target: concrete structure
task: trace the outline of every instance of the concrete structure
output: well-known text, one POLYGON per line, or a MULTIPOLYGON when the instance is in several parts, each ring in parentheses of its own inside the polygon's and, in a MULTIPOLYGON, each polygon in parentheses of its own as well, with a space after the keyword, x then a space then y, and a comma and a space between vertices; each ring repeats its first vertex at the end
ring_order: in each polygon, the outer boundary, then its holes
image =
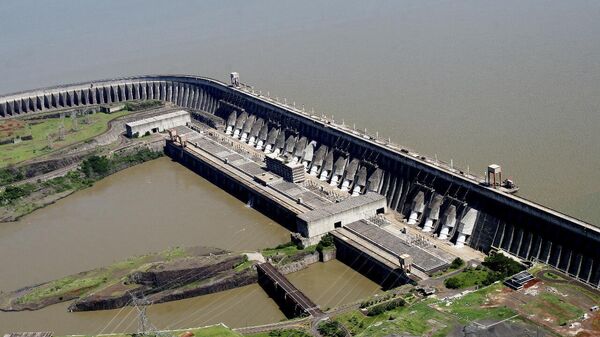
POLYGON ((502 181, 502 175, 501 166, 496 164, 492 164, 488 166, 487 170, 486 179, 489 186, 495 187, 500 185, 502 181))
POLYGON ((317 244, 321 236, 333 230, 357 221, 385 213, 387 207, 385 197, 371 192, 364 195, 348 198, 338 203, 336 203, 298 215, 297 220, 297 232, 304 237, 312 239, 309 244, 317 244))
POLYGON ((128 137, 133 138, 142 136, 148 133, 152 133, 163 132, 168 129, 186 125, 191 122, 191 118, 189 112, 182 110, 177 111, 136 121, 127 123, 126 126, 126 133, 128 137))
POLYGON ((323 314, 319 307, 315 304, 303 293, 299 290, 282 274, 272 265, 268 263, 262 263, 257 265, 258 278, 258 282, 269 295, 276 300, 284 313, 291 318, 301 316, 311 316, 316 317, 323 314))
POLYGON ((266 165, 268 170, 280 176, 284 179, 289 182, 298 183, 305 181, 305 177, 304 166, 299 163, 286 162, 283 158, 278 157, 274 155, 267 155, 265 158, 266 165))
POLYGON ((0 118, 8 118, 62 109, 78 108, 84 106, 118 103, 133 100, 159 100, 173 103, 185 109, 201 110, 227 120, 233 111, 238 111, 237 118, 242 114, 255 116, 256 120, 262 119, 267 126, 266 138, 259 147, 267 152, 282 151, 289 136, 294 134, 297 143, 305 136, 308 143, 314 142, 317 152, 312 163, 306 163, 309 174, 319 177, 336 188, 347 182, 347 191, 354 191, 360 177, 348 177, 346 165, 358 158, 358 172, 366 172, 366 187, 359 186, 360 192, 373 191, 386 197, 388 208, 409 219, 413 209, 413 201, 422 191, 424 212, 417 216, 415 226, 424 226, 431 201, 441 198, 438 221, 434 221, 429 232, 454 244, 462 244, 484 252, 500 249, 522 259, 538 260, 551 265, 577 279, 596 287, 600 286, 600 232, 599 228, 544 206, 487 185, 484 178, 475 177, 450 165, 446 165, 407 149, 384 141, 375 136, 362 133, 260 95, 243 85, 233 86, 207 78, 181 75, 140 76, 67 85, 0 96, 0 118), (471 231, 471 216, 459 231, 459 223, 471 209, 476 211, 471 231), (325 154, 318 152, 323 146, 325 154))
POLYGON ((107 113, 112 113, 120 111, 124 109, 125 109, 126 106, 123 104, 118 104, 116 105, 104 105, 100 106, 100 112, 107 113))

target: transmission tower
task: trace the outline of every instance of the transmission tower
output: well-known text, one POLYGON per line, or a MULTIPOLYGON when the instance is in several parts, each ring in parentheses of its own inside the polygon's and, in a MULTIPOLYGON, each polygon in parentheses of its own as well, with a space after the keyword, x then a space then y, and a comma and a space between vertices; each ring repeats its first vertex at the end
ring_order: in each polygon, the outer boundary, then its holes
POLYGON ((153 303, 143 296, 143 294, 141 298, 136 297, 133 293, 129 293, 132 298, 132 303, 138 312, 138 327, 137 336, 149 336, 168 337, 172 336, 164 332, 161 332, 150 322, 146 312, 148 307, 153 303))

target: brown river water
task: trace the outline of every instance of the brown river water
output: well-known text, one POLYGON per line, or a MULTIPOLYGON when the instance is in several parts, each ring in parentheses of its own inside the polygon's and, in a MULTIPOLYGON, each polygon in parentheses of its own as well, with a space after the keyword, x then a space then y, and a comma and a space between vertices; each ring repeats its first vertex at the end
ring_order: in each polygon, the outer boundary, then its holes
MULTIPOLYGON (((105 265, 132 256, 176 246, 210 246, 232 250, 249 250, 275 246, 289 240, 289 231, 177 163, 167 158, 162 158, 120 172, 32 214, 15 223, 0 224, 0 254, 1 258, 0 291, 7 291, 105 265)), ((275 322, 285 318, 277 306, 257 284, 246 287, 177 302, 154 305, 149 309, 149 318, 159 328, 179 328, 201 326, 222 322, 234 327, 275 322)), ((58 334, 133 331, 137 328, 137 317, 131 309, 76 313, 66 312, 67 304, 59 304, 38 311, 13 313, 0 313, 0 332, 31 330, 51 330, 58 334)), ((324 308, 355 301, 377 291, 379 286, 337 261, 317 264, 290 276, 290 280, 324 308)))

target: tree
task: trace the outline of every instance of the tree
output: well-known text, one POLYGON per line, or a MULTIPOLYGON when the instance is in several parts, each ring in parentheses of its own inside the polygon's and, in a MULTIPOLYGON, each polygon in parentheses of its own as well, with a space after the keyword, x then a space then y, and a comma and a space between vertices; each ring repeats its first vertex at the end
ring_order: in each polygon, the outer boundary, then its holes
POLYGON ((109 159, 104 156, 98 156, 94 155, 83 161, 81 168, 82 172, 89 178, 99 176, 103 176, 107 175, 110 171, 111 167, 109 159))
POLYGON ((445 284, 446 288, 453 289, 459 289, 462 285, 462 283, 458 278, 454 277, 450 277, 444 281, 444 286, 445 284))
POLYGON ((496 272, 499 272, 501 275, 501 279, 507 277, 517 273, 523 270, 524 268, 521 264, 514 260, 502 254, 497 253, 493 253, 484 259, 483 265, 496 272))
POLYGON ((451 269, 457 269, 463 266, 464 265, 464 261, 459 257, 456 257, 452 262, 450 266, 451 269))

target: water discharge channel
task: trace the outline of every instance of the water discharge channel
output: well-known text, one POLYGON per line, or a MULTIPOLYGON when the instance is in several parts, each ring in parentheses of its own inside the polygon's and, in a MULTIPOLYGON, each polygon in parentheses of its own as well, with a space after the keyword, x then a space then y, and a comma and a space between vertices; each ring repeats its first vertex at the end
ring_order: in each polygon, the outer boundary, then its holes
MULTIPOLYGON (((289 233, 285 228, 252 209, 182 166, 165 157, 120 172, 28 216, 15 223, 1 223, 0 228, 0 254, 2 258, 0 278, 0 291, 8 291, 109 264, 133 256, 177 246, 211 246, 231 250, 248 250, 274 246, 289 239, 289 233)), ((159 328, 179 328, 224 322, 232 328, 278 321, 284 318, 274 301, 268 297, 257 284, 192 299, 154 305, 149 310, 150 319, 159 328)), ((34 312, 0 313, 0 332, 47 330, 60 334, 91 333, 121 331, 133 331, 137 326, 135 314, 130 308, 123 309, 113 321, 119 310, 73 313, 67 313, 67 304, 58 304, 34 312)), ((354 301, 378 291, 377 285, 336 260, 324 264, 320 263, 289 276, 291 281, 323 308, 354 301)))

